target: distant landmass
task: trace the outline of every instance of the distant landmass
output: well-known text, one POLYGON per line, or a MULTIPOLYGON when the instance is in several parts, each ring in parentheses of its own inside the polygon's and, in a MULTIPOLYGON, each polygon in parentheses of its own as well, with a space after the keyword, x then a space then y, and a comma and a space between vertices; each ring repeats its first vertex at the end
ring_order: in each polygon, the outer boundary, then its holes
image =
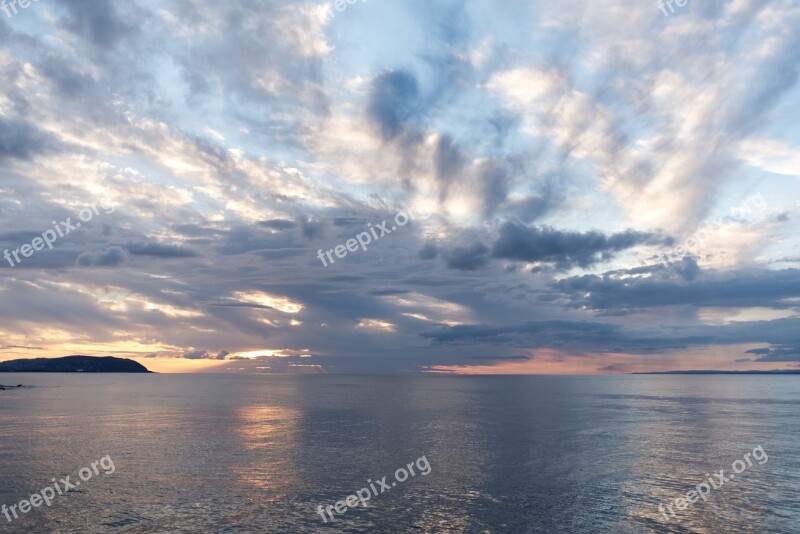
POLYGON ((665 374, 674 375, 703 375, 707 374, 722 375, 800 375, 800 369, 794 370, 758 370, 736 371, 704 370, 667 371, 661 372, 646 372, 630 373, 637 375, 661 375, 665 374))
POLYGON ((0 362, 0 373, 30 373, 39 372, 62 373, 75 373, 79 372, 90 373, 151 373, 147 368, 132 360, 112 357, 68 356, 59 358, 48 358, 22 359, 0 362))

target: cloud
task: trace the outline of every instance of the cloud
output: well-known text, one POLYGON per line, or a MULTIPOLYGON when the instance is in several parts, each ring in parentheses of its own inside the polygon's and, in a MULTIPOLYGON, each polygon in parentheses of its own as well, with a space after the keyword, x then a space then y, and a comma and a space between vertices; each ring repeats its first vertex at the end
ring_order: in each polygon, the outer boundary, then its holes
POLYGON ((291 229, 295 228, 298 224, 293 221, 281 219, 274 219, 270 220, 264 221, 259 222, 259 224, 268 228, 278 230, 284 230, 291 229))
POLYGON ((125 22, 117 13, 115 2, 111 1, 98 5, 91 0, 69 0, 64 3, 69 15, 62 22, 64 27, 86 39, 101 50, 113 47, 123 37, 133 32, 135 28, 125 22))
POLYGON ((654 240, 654 234, 631 231, 613 234, 609 236, 596 231, 582 233, 574 232, 562 232, 549 227, 531 227, 507 221, 500 229, 500 234, 492 249, 492 257, 520 261, 550 263, 560 270, 566 270, 576 267, 587 268, 612 258, 614 253, 654 240))
POLYGON ((110 246, 99 251, 85 252, 80 254, 76 261, 76 265, 83 267, 116 267, 124 264, 128 258, 128 252, 123 248, 119 246, 110 246))
POLYGON ((791 332, 800 325, 797 319, 784 319, 770 322, 769 327, 760 321, 715 325, 686 324, 681 326, 639 328, 605 322, 557 319, 498 325, 482 324, 457 325, 420 333, 420 337, 431 340, 435 346, 446 346, 474 350, 486 349, 490 347, 508 347, 514 350, 525 349, 548 349, 583 357, 594 357, 598 354, 620 354, 643 355, 657 359, 667 353, 684 354, 711 346, 735 346, 758 343, 767 343, 773 346, 765 352, 760 349, 749 350, 747 354, 759 354, 759 358, 750 361, 759 363, 800 361, 800 352, 795 342, 795 335, 791 332))
POLYGON ((625 331, 619 326, 601 322, 562 320, 544 320, 498 326, 481 324, 449 326, 436 331, 420 333, 421 337, 430 339, 437 344, 452 344, 460 346, 478 346, 486 344, 495 344, 527 348, 549 348, 578 353, 589 351, 604 352, 623 352, 645 354, 662 352, 668 350, 685 348, 691 344, 707 342, 707 338, 695 336, 681 338, 677 336, 661 335, 642 335, 625 331))
POLYGON ((427 243, 419 250, 418 257, 422 260, 428 260, 435 259, 438 255, 439 251, 437 245, 433 243, 427 243))
MULTIPOLYGON (((367 112, 368 116, 378 127, 384 140, 391 140, 397 137, 403 129, 404 125, 414 117, 417 111, 419 91, 416 79, 411 73, 400 70, 393 70, 379 74, 373 82, 367 112)), ((452 160, 456 157, 451 146, 445 146, 446 154, 440 160, 444 169, 452 166, 452 160)))
POLYGON ((307 217, 300 217, 300 224, 303 237, 309 240, 313 240, 324 237, 325 224, 321 221, 313 220, 307 217))
POLYGON ((124 246, 131 254, 138 255, 142 255, 155 257, 176 258, 185 258, 196 257, 197 253, 189 249, 176 245, 152 242, 137 242, 131 241, 124 246))
POLYGON ((800 299, 800 269, 771 270, 754 270, 725 272, 705 271, 688 279, 684 276, 670 277, 670 270, 661 270, 662 276, 633 276, 635 271, 620 271, 599 275, 587 275, 568 278, 553 283, 553 287, 569 300, 573 307, 587 307, 594 310, 619 311, 631 312, 642 309, 672 306, 684 306, 730 308, 761 307, 779 309, 789 309, 797 305, 796 299, 800 299))
POLYGON ((58 149, 61 144, 51 135, 43 132, 36 127, 21 120, 7 119, 0 117, 0 159, 9 158, 27 160, 36 155, 54 151, 58 149))
POLYGON ((796 60, 798 11, 782 1, 741 3, 725 8, 715 3, 696 7, 667 22, 646 5, 633 6, 620 0, 605 4, 605 9, 594 12, 574 0, 537 10, 538 22, 558 25, 570 36, 580 35, 585 48, 592 51, 592 63, 604 74, 586 79, 585 56, 562 54, 570 38, 550 43, 558 59, 520 62, 490 76, 486 90, 496 95, 506 110, 519 116, 531 138, 543 145, 543 154, 565 154, 592 168, 598 177, 595 189, 599 200, 610 193, 636 228, 660 228, 679 236, 689 235, 702 223, 738 171, 739 145, 771 119, 771 113, 789 97, 797 84, 798 65, 796 60), (742 49, 708 41, 716 34, 719 27, 731 39, 749 39, 758 44, 746 54, 742 49), (622 25, 608 13, 623 13, 635 24, 622 25), (702 70, 713 61, 717 68, 702 70))
POLYGON ((507 198, 510 185, 510 172, 505 163, 494 160, 481 162, 477 171, 479 179, 481 197, 483 200, 483 214, 488 215, 493 214, 499 206, 503 204, 507 198))
POLYGON ((450 135, 445 134, 440 136, 436 144, 435 155, 435 162, 436 176, 439 183, 439 202, 446 200, 448 195, 451 184, 460 177, 466 166, 466 156, 450 135))
POLYGON ((800 362, 800 346, 786 345, 781 345, 779 346, 762 349, 754 349, 746 351, 747 354, 756 354, 760 356, 750 361, 759 362, 800 362))
POLYGON ((556 189, 552 184, 546 182, 538 194, 531 194, 511 200, 505 206, 506 212, 513 217, 518 219, 527 224, 531 223, 544 217, 549 213, 557 208, 563 201, 556 189))
POLYGON ((230 353, 230 352, 225 350, 221 351, 216 354, 210 352, 205 350, 196 350, 185 353, 182 358, 193 360, 225 360, 230 353))
POLYGON ((465 247, 455 247, 442 253, 448 268, 466 271, 474 271, 482 268, 488 265, 490 261, 489 252, 489 248, 481 242, 477 242, 465 247))

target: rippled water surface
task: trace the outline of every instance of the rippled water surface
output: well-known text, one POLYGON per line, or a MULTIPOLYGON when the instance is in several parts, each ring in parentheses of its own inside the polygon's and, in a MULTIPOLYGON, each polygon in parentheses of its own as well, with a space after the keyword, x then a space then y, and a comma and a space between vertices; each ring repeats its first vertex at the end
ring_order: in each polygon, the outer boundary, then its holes
POLYGON ((32 389, 0 391, 0 504, 12 505, 45 487, 54 478, 72 474, 109 454, 117 471, 91 478, 74 491, 10 523, 0 514, 0 532, 386 532, 497 533, 506 532, 800 532, 800 376, 614 376, 592 377, 316 376, 294 377, 193 375, 36 375, 0 374, 0 383, 37 385, 32 389), (419 474, 325 524, 317 511, 318 505, 331 505, 384 476, 394 481, 394 471, 425 455, 432 469, 427 476, 419 474), (706 473, 730 472, 732 463, 761 445, 769 460, 752 466, 669 521, 657 510, 660 503, 669 504, 706 479, 706 473))

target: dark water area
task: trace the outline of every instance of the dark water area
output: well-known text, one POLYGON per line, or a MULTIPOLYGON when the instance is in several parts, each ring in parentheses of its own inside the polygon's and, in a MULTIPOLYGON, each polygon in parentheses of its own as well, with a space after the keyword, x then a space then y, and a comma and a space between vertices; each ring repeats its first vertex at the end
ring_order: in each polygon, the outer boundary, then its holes
POLYGON ((77 488, 11 520, 0 514, 0 532, 211 532, 240 533, 371 532, 385 533, 760 532, 800 533, 800 376, 584 376, 553 377, 124 375, 7 374, 1 382, 38 387, 0 391, 0 503, 10 507, 68 475, 80 482, 79 471, 108 456, 115 469, 96 472, 77 488), (386 476, 389 489, 323 521, 318 506, 331 506, 386 476), (737 459, 746 468, 681 511, 674 502, 723 469, 728 478, 737 459), (394 473, 412 464, 416 473, 400 483, 394 473), (675 515, 660 512, 659 505, 671 505, 675 515))

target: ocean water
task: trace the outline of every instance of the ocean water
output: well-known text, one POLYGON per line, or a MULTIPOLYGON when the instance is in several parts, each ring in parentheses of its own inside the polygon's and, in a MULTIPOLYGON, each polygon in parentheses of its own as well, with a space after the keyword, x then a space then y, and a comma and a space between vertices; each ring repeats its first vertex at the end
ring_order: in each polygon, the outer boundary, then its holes
POLYGON ((800 378, 789 376, 644 376, 540 377, 128 375, 4 374, 0 383, 35 385, 32 389, 0 391, 0 504, 13 505, 67 475, 79 481, 78 471, 108 455, 115 466, 112 475, 101 470, 74 490, 9 522, 0 514, 0 532, 155 532, 294 533, 371 532, 386 533, 759 532, 800 533, 800 378), (727 478, 733 463, 760 446, 767 456, 681 511, 672 503, 722 469, 727 478), (324 523, 317 506, 330 506, 385 476, 397 484, 367 501, 324 523), (406 481, 396 482, 395 471, 423 457, 431 469, 423 476, 424 461, 406 481), (659 513, 658 504, 672 504, 675 516, 659 513))

